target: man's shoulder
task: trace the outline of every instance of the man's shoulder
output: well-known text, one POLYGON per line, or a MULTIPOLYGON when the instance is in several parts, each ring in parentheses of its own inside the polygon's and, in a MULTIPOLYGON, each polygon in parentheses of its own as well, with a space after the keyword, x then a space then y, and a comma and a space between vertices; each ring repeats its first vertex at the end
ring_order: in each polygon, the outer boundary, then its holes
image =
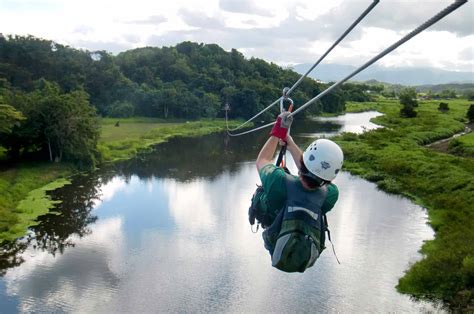
POLYGON ((339 193, 339 191, 337 187, 334 183, 331 183, 327 185, 328 196, 329 195, 338 195, 339 193))
POLYGON ((285 174, 285 173, 283 169, 272 164, 268 164, 261 168, 259 172, 260 176, 276 175, 280 176, 284 176, 285 174))

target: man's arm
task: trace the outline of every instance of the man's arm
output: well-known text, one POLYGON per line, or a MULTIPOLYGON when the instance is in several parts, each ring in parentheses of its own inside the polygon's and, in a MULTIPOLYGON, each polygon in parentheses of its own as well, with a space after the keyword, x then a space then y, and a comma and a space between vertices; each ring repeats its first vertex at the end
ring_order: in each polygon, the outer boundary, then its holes
POLYGON ((299 170, 301 166, 301 158, 303 154, 299 147, 295 143, 290 135, 287 135, 286 141, 287 145, 287 149, 289 150, 298 169, 299 170))
POLYGON ((289 112, 282 112, 278 117, 270 133, 270 137, 264 145, 261 150, 257 158, 256 165, 259 172, 265 165, 271 164, 274 154, 278 144, 279 139, 284 140, 286 139, 288 130, 290 128, 293 118, 289 112))
POLYGON ((257 158, 256 162, 257 170, 259 171, 266 165, 272 163, 273 157, 275 153, 278 143, 279 139, 278 138, 274 136, 270 136, 270 137, 264 145, 261 150, 257 158))

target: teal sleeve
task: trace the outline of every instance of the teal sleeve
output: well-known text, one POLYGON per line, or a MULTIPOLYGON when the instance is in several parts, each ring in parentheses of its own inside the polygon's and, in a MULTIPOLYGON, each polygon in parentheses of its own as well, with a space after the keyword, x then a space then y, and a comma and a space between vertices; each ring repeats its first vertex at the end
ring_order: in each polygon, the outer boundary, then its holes
POLYGON ((324 214, 330 211, 334 206, 338 199, 339 193, 337 186, 332 183, 328 185, 328 191, 327 196, 322 206, 322 210, 324 214))
POLYGON ((269 206, 274 209, 280 209, 283 204, 285 200, 287 195, 286 191, 285 178, 285 173, 283 169, 271 164, 269 164, 260 169, 259 173, 262 184, 269 206))
POLYGON ((272 164, 268 164, 261 168, 259 172, 260 177, 263 187, 266 192, 270 192, 271 189, 272 191, 272 187, 275 188, 275 185, 281 185, 281 182, 283 182, 285 174, 283 169, 272 164))

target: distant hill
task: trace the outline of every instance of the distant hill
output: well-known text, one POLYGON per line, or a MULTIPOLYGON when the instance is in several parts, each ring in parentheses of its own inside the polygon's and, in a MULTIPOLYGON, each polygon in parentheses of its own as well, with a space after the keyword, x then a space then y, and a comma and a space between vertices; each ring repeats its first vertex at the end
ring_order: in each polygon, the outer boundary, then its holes
POLYGON ((462 94, 469 91, 474 91, 474 83, 470 83, 456 84, 451 83, 449 84, 428 85, 424 85, 416 86, 417 91, 424 92, 426 92, 430 90, 434 93, 442 92, 444 90, 454 90, 457 94, 462 94))
MULTIPOLYGON (((421 85, 428 85, 454 83, 474 83, 474 72, 460 72, 440 70, 431 68, 414 68, 408 67, 390 68, 373 65, 354 77, 351 81, 361 81, 376 80, 382 82, 412 86, 421 85)), ((358 68, 356 66, 333 64, 320 64, 309 76, 324 82, 335 81, 340 80, 358 68)), ((303 75, 313 64, 299 64, 292 67, 295 71, 303 75)))
MULTIPOLYGON (((295 72, 257 58, 246 59, 243 54, 234 49, 229 52, 217 45, 188 42, 182 42, 173 47, 147 47, 128 50, 115 56, 105 51, 93 51, 79 50, 47 40, 30 36, 12 36, 0 37, 0 98, 6 98, 18 92, 28 93, 37 90, 48 82, 55 83, 58 89, 68 93, 77 90, 84 90, 88 94, 90 104, 94 106, 101 115, 114 117, 141 116, 184 119, 211 118, 224 116, 223 105, 228 103, 232 106, 228 117, 248 119, 263 109, 281 95, 282 87, 291 85, 299 79, 300 75, 295 72)), ((345 96, 364 99, 364 91, 356 86, 346 93, 343 88, 336 90, 313 106, 305 110, 305 114, 316 114, 322 111, 335 113, 343 111, 345 96)), ((326 85, 307 78, 292 96, 295 103, 301 103, 316 96, 322 90, 326 89, 326 85)), ((274 107, 273 112, 267 111, 261 116, 261 120, 273 120, 278 109, 274 107)), ((349 88, 351 84, 347 84, 344 88, 349 88)))
MULTIPOLYGON (((450 90, 454 91, 456 94, 461 95, 465 94, 469 92, 474 92, 474 83, 450 83, 446 84, 438 84, 418 85, 412 86, 419 92, 426 92, 430 91, 433 93, 439 93, 443 91, 450 90)), ((369 80, 362 82, 354 82, 354 84, 357 84, 373 86, 378 86, 383 85, 386 91, 394 91, 397 93, 402 89, 408 87, 400 84, 393 84, 379 81, 375 80, 369 80)))

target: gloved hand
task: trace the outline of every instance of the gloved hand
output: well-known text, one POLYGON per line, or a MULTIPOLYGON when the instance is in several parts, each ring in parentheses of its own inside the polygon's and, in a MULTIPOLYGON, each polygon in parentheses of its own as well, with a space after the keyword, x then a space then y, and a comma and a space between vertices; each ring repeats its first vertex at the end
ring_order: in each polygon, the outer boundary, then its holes
POLYGON ((291 115, 290 117, 291 112, 285 111, 287 112, 282 112, 278 117, 270 133, 270 135, 274 136, 283 140, 285 140, 289 129, 293 121, 293 117, 291 115))

